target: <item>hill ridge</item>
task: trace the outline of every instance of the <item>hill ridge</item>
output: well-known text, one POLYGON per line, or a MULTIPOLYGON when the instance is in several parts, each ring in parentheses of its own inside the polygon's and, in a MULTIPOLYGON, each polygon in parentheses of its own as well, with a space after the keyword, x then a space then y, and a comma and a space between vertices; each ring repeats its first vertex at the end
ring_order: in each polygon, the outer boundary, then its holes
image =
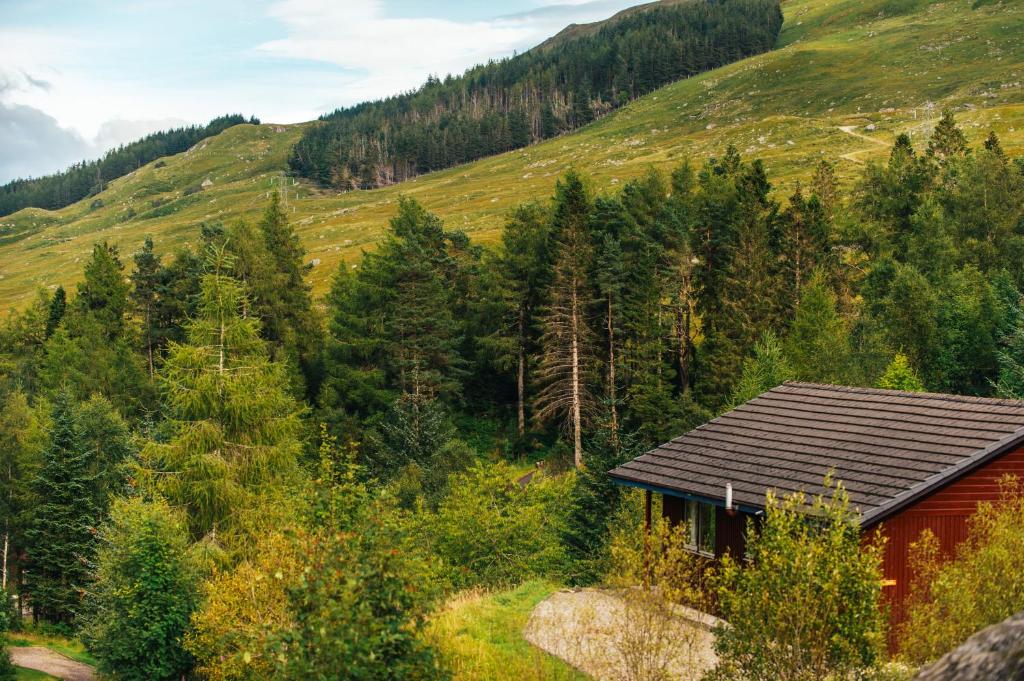
POLYGON ((150 233, 160 253, 190 242, 203 221, 256 219, 270 190, 287 181, 289 210, 308 251, 315 293, 323 293, 340 261, 351 262, 381 234, 401 194, 413 197, 483 244, 495 239, 508 209, 523 200, 548 196, 557 177, 572 165, 587 173, 596 191, 612 190, 651 167, 668 168, 687 156, 699 163, 733 143, 743 155, 763 158, 777 194, 785 197, 822 157, 835 161, 840 179, 848 184, 868 160, 883 158, 897 133, 908 132, 920 147, 944 106, 953 106, 972 146, 980 143, 990 128, 996 131, 1008 153, 1020 154, 1024 147, 1024 12, 1020 3, 989 4, 972 10, 970 0, 930 3, 913 0, 788 0, 778 49, 659 89, 577 132, 521 149, 412 179, 398 186, 339 194, 323 191, 308 183, 284 180, 289 140, 301 135, 302 125, 240 125, 210 139, 201 154, 170 157, 162 170, 151 164, 116 182, 100 196, 106 205, 92 211, 87 200, 54 212, 23 212, 0 219, 0 310, 27 305, 37 288, 74 283, 94 240, 109 239, 130 255, 150 233), (178 201, 175 212, 142 219, 161 198, 178 201), (209 174, 214 186, 185 198, 182 193, 209 174), (843 132, 846 126, 876 143, 843 132), (159 180, 170 179, 174 185, 161 191, 159 180))

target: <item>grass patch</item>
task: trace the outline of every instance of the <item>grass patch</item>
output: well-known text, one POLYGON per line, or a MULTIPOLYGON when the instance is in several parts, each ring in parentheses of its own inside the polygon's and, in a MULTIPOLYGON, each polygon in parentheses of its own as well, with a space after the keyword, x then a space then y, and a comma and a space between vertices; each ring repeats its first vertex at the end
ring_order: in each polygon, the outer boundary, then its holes
POLYGON ((45 647, 76 661, 93 666, 97 664, 96 659, 89 654, 82 643, 76 639, 70 639, 65 637, 28 630, 8 633, 8 644, 13 647, 28 647, 32 646, 45 647))
POLYGON ((16 677, 17 681, 57 681, 57 678, 40 671, 18 667, 16 667, 16 677))
POLYGON ((449 661, 457 681, 482 681, 496 679, 572 681, 590 678, 558 659, 530 645, 522 636, 522 632, 535 606, 558 587, 548 582, 535 580, 527 582, 512 590, 489 593, 473 590, 453 595, 432 618, 427 632, 449 661))

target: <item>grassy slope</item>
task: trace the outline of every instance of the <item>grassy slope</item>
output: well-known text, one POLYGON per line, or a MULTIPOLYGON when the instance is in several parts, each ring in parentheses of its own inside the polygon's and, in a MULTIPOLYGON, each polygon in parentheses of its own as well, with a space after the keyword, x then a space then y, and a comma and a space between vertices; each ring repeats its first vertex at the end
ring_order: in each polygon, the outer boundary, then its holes
POLYGON ((574 670, 562 661, 535 648, 525 641, 522 632, 534 607, 556 588, 540 581, 531 581, 511 590, 486 594, 471 592, 457 594, 432 617, 428 633, 436 642, 452 666, 456 681, 486 681, 503 678, 525 681, 581 681, 589 677, 574 670))
MULTIPOLYGON (((788 192, 796 181, 807 177, 820 156, 839 161, 840 176, 849 181, 866 160, 884 157, 895 133, 908 130, 921 145, 943 106, 954 105, 972 143, 978 143, 991 127, 1012 154, 1024 151, 1024 4, 1007 0, 972 9, 972 0, 787 0, 780 49, 666 87, 576 133, 380 190, 335 194, 288 181, 289 210, 315 264, 311 280, 321 294, 340 260, 352 261, 380 235, 400 195, 413 196, 484 243, 495 239, 507 210, 520 201, 549 195, 558 176, 572 166, 592 176, 595 190, 608 191, 653 167, 667 169, 686 157, 702 160, 733 141, 745 154, 763 158, 781 194, 788 192)), ((56 212, 26 210, 0 220, 0 309, 27 304, 36 288, 75 282, 93 241, 106 239, 118 244, 126 255, 134 252, 149 233, 163 252, 194 239, 201 221, 256 218, 274 181, 284 173, 289 148, 304 126, 237 126, 156 168, 154 163, 116 182, 101 196, 105 206, 91 209, 92 198, 56 212), (203 192, 184 198, 181 191, 208 178, 215 183, 203 192), (150 202, 160 199, 171 200, 153 215, 150 202)))

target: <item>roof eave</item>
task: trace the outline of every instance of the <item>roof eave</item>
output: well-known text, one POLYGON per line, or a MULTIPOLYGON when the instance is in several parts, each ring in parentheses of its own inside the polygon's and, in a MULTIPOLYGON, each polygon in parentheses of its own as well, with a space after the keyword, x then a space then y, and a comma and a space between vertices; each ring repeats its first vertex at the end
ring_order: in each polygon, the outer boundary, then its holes
MULTIPOLYGON (((664 495, 699 501, 725 508, 725 497, 712 497, 682 490, 665 487, 630 479, 614 472, 614 470, 608 473, 615 484, 642 489, 664 495)), ((733 508, 741 512, 751 514, 758 514, 764 512, 764 507, 747 504, 741 504, 734 502, 733 508)))
POLYGON ((957 464, 934 475, 861 516, 860 525, 865 529, 872 527, 895 515, 909 506, 949 484, 976 470, 1009 451, 1024 443, 1024 426, 1005 437, 957 464))

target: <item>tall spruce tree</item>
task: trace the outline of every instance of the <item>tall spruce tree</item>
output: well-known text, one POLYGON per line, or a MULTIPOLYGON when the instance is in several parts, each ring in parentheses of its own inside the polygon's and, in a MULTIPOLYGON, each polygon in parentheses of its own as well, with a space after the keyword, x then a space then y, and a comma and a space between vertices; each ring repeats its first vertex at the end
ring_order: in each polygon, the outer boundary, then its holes
POLYGON ((300 451, 300 407, 291 395, 284 365, 270 360, 266 342, 260 338, 258 319, 243 315, 247 298, 243 286, 230 275, 231 260, 224 250, 212 247, 208 257, 208 272, 203 278, 197 316, 188 324, 186 343, 172 344, 160 375, 171 432, 169 441, 147 443, 141 454, 143 487, 166 498, 173 506, 186 509, 192 538, 219 542, 218 532, 229 534, 237 531, 248 515, 261 506, 261 499, 283 492, 295 479, 300 451))
POLYGON ((851 351, 848 325, 836 310, 836 299, 823 274, 819 271, 814 274, 804 288, 785 345, 786 353, 796 377, 800 380, 821 383, 844 383, 848 374, 851 351))
POLYGON ((315 392, 315 364, 319 351, 320 323, 314 312, 310 292, 311 288, 304 278, 310 267, 305 261, 305 251, 298 236, 290 224, 279 194, 275 192, 258 226, 262 247, 258 253, 266 260, 256 265, 257 271, 246 280, 251 289, 253 310, 261 319, 263 337, 270 342, 271 358, 277 361, 286 361, 301 371, 310 390, 315 392))
POLYGON ((151 380, 155 375, 154 353, 156 330, 155 309, 157 301, 161 263, 159 258, 155 253, 152 238, 147 236, 141 250, 133 256, 135 268, 131 276, 132 286, 131 297, 142 322, 142 331, 145 347, 148 370, 151 380))
POLYGON ((515 375, 517 433, 520 438, 525 434, 527 422, 527 391, 530 380, 530 358, 538 351, 538 317, 550 287, 554 246, 548 213, 538 204, 522 204, 513 211, 505 225, 498 251, 484 270, 481 283, 483 293, 478 302, 489 309, 483 313, 488 319, 488 331, 481 340, 485 350, 502 370, 512 370, 515 375))
POLYGON ((591 386, 593 379, 594 357, 593 337, 587 313, 591 303, 587 276, 592 255, 590 236, 591 200, 578 174, 571 172, 557 183, 553 216, 553 225, 558 245, 550 296, 542 318, 544 331, 541 339, 543 350, 538 376, 543 386, 536 398, 536 417, 543 422, 558 419, 564 423, 571 437, 575 466, 583 466, 583 419, 590 415, 594 402, 591 386))
POLYGON ((66 312, 67 303, 65 290, 62 286, 58 286, 50 300, 46 324, 45 335, 47 339, 52 336, 54 332, 63 319, 66 312))
POLYGON ((95 452, 88 449, 82 438, 77 407, 71 395, 62 391, 54 401, 50 439, 43 453, 42 465, 33 485, 38 504, 35 510, 33 524, 27 533, 28 553, 30 558, 29 585, 33 607, 43 620, 58 624, 72 624, 78 614, 89 578, 90 567, 96 548, 96 532, 100 519, 91 489, 94 482, 92 469, 95 452))
POLYGON ((952 110, 947 108, 943 110, 941 117, 929 140, 928 147, 928 154, 944 161, 969 153, 969 147, 965 136, 961 129, 956 125, 955 118, 952 110))

